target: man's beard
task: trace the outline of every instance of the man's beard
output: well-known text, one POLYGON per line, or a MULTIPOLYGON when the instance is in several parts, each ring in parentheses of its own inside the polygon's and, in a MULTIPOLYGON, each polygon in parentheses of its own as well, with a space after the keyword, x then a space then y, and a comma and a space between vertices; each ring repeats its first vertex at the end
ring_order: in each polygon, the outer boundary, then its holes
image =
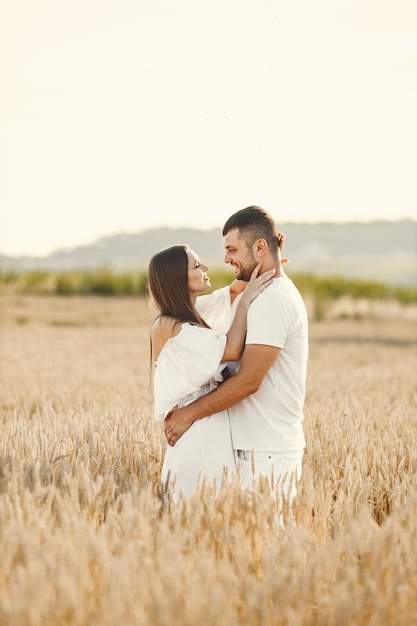
POLYGON ((236 275, 237 280, 242 280, 246 282, 250 281, 251 275, 257 264, 254 258, 253 258, 249 261, 248 259, 248 261, 245 265, 241 267, 239 271, 236 275))

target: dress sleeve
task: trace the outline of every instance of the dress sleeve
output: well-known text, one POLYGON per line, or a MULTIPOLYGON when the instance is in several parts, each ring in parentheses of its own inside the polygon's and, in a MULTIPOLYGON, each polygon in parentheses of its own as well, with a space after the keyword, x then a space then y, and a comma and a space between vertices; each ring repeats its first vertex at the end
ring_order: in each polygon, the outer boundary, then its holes
POLYGON ((230 300, 230 290, 229 285, 225 287, 214 291, 210 294, 204 295, 198 297, 196 303, 196 307, 200 314, 210 327, 220 332, 225 333, 229 330, 232 320, 232 310, 230 300))
POLYGON ((210 329, 184 324, 179 334, 168 341, 157 360, 154 379, 154 394, 155 414, 156 420, 163 420, 167 412, 174 406, 182 403, 187 396, 200 391, 203 386, 209 384, 217 375, 222 368, 220 364, 224 352, 226 341, 226 336, 210 329))

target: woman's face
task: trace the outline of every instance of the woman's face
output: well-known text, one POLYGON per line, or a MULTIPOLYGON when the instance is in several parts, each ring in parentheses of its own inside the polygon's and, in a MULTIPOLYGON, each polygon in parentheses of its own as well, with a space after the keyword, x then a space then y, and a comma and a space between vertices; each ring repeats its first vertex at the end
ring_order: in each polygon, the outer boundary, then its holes
POLYGON ((188 284, 191 296, 197 296, 207 290, 211 285, 206 273, 209 268, 201 262, 193 250, 187 250, 188 262, 188 284))

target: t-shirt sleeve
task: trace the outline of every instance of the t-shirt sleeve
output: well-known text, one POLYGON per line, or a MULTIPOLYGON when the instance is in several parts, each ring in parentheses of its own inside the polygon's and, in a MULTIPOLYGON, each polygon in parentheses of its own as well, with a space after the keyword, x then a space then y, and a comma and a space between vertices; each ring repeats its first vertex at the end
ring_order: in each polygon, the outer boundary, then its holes
POLYGON ((279 293, 273 292, 262 294, 253 301, 249 309, 246 342, 246 344, 260 344, 283 348, 285 342, 287 337, 293 315, 293 308, 286 297, 282 297, 279 293))

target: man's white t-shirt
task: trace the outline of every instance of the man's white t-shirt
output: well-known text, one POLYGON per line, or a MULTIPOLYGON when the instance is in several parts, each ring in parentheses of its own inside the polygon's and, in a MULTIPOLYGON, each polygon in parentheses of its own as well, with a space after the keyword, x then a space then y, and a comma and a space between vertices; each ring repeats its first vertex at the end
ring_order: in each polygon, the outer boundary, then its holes
POLYGON ((280 353, 257 391, 229 409, 234 450, 253 450, 257 452, 289 452, 301 450, 305 447, 305 440, 302 426, 308 354, 308 324, 306 308, 299 292, 290 278, 281 275, 251 303, 248 314, 246 344, 259 344, 280 347, 280 353))
MULTIPOLYGON (((275 279, 251 304, 248 312, 246 344, 263 344, 281 348, 278 358, 268 372, 258 391, 229 409, 233 446, 237 450, 253 450, 257 452, 290 452, 302 450, 306 445, 302 426, 308 354, 308 324, 306 308, 299 292, 290 278, 284 275, 275 279)), ((212 328, 226 332, 230 326, 239 297, 230 306, 230 293, 229 286, 197 299, 197 308, 212 328)), ((235 370, 239 369, 238 362, 235 370)))

